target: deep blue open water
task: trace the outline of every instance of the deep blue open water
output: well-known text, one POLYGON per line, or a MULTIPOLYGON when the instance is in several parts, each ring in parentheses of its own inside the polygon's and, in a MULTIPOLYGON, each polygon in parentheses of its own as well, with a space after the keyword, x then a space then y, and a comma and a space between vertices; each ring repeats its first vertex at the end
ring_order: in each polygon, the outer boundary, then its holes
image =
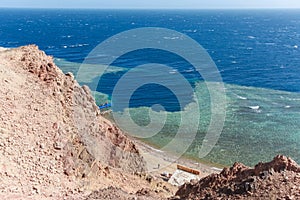
MULTIPOLYGON (((148 27, 161 27, 171 29, 185 34, 195 40, 205 48, 216 64, 220 72, 226 88, 227 102, 226 119, 223 131, 217 144, 209 155, 203 158, 207 161, 229 165, 236 161, 244 162, 249 165, 262 161, 268 161, 277 154, 285 154, 300 162, 300 16, 300 10, 201 10, 195 11, 167 10, 60 10, 0 9, 0 46, 7 47, 16 47, 29 44, 36 44, 47 53, 54 56, 58 65, 64 72, 71 71, 76 74, 78 67, 89 53, 93 49, 101 42, 118 33, 135 28, 148 27)), ((178 101, 172 92, 161 85, 149 84, 139 88, 133 95, 130 102, 130 111, 138 124, 143 125, 149 123, 148 108, 155 104, 163 105, 168 116, 166 124, 162 130, 155 136, 146 140, 158 147, 163 147, 171 140, 178 129, 179 116, 193 101, 194 93, 203 97, 202 106, 203 113, 196 139, 185 155, 196 159, 209 122, 210 116, 210 103, 201 75, 195 71, 192 65, 180 57, 170 53, 151 49, 145 49, 127 54, 115 60, 112 66, 101 78, 97 88, 98 94, 96 101, 100 104, 111 98, 111 94, 116 83, 130 69, 142 64, 153 63, 162 63, 171 67, 170 76, 176 73, 180 73, 187 79, 194 89, 193 93, 187 93, 183 103, 184 107, 180 107, 178 101)), ((190 124, 183 124, 188 131, 190 124)), ((83 84, 91 84, 92 80, 83 84)))

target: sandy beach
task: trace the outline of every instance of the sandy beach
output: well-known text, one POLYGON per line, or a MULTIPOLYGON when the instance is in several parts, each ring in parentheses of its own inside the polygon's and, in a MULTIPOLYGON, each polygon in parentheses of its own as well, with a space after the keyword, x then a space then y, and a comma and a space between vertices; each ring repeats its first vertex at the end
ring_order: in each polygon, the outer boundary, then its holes
POLYGON ((194 169, 200 171, 200 178, 206 177, 208 175, 214 173, 218 173, 223 170, 222 169, 215 166, 202 163, 189 159, 182 157, 178 158, 170 153, 159 150, 139 140, 135 139, 135 142, 139 148, 140 151, 142 156, 143 156, 147 163, 147 168, 149 173, 154 175, 156 176, 160 176, 160 174, 165 173, 171 174, 175 172, 178 164, 194 169))

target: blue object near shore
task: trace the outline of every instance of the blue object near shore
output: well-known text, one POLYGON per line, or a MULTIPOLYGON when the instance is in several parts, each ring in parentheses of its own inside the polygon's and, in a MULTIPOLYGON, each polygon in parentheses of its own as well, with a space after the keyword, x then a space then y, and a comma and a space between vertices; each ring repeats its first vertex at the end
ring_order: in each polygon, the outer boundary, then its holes
POLYGON ((111 107, 111 103, 106 103, 101 105, 98 107, 101 109, 103 109, 111 107))

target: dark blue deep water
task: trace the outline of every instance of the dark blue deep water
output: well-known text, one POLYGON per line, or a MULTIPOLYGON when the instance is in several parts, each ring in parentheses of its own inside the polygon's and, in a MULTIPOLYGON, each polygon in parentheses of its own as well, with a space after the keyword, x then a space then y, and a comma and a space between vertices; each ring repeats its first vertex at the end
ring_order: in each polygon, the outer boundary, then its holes
MULTIPOLYGON (((207 161, 224 164, 231 164, 236 161, 241 161, 249 165, 272 158, 277 154, 286 154, 300 162, 300 16, 299 10, 178 10, 58 10, 0 9, 0 46, 9 48, 30 44, 36 44, 48 54, 54 56, 58 65, 64 72, 71 71, 76 74, 79 65, 85 58, 99 43, 120 32, 136 28, 147 27, 161 27, 171 29, 185 34, 195 40, 205 48, 216 64, 225 84, 228 104, 225 125, 219 141, 211 153, 205 158, 207 161)), ((151 49, 147 49, 127 54, 115 60, 113 68, 102 76, 97 87, 98 94, 102 97, 96 101, 100 103, 111 98, 111 94, 116 83, 128 70, 142 64, 153 63, 165 64, 175 69, 169 74, 180 73, 187 79, 194 89, 195 93, 199 92, 203 95, 201 88, 202 78, 194 69, 192 65, 180 57, 170 53, 151 49)), ((172 114, 177 115, 182 109, 172 91, 159 85, 149 84, 138 89, 133 95, 130 103, 131 111, 136 118, 137 123, 142 124, 149 119, 143 114, 139 115, 145 107, 150 107, 155 104, 162 104, 172 120, 172 114)), ((173 137, 177 129, 176 122, 171 120, 156 137, 150 137, 147 141, 161 148, 173 137)), ((186 154, 193 158, 197 158, 197 151, 206 131, 209 118, 204 117, 194 142, 186 154)), ((182 105, 187 106, 193 101, 193 93, 187 93, 182 105)))

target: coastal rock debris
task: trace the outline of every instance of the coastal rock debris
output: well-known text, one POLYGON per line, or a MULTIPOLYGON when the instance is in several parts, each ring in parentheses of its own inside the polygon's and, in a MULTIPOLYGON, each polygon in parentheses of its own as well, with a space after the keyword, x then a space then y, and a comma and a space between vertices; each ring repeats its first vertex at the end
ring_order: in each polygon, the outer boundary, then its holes
POLYGON ((189 183, 184 185, 177 191, 176 195, 180 197, 180 199, 191 199, 195 200, 206 199, 270 199, 300 199, 300 168, 298 164, 290 158, 281 155, 277 155, 271 162, 258 164, 253 168, 248 167, 240 163, 235 163, 231 168, 224 168, 220 174, 213 174, 206 177, 195 183, 189 183))

